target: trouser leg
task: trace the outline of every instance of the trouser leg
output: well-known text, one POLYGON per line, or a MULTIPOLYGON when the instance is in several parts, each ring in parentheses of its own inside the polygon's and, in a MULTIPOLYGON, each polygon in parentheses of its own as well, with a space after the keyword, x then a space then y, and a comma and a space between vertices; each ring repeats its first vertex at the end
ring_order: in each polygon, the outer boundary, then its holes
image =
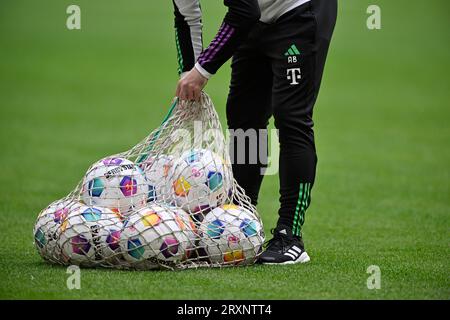
POLYGON ((272 62, 273 78, 272 104, 276 127, 279 131, 280 153, 279 173, 280 185, 280 204, 278 225, 282 225, 291 228, 294 235, 301 236, 301 231, 305 218, 305 214, 310 202, 312 189, 315 179, 317 159, 314 137, 313 124, 313 108, 318 95, 329 44, 333 30, 336 17, 336 2, 332 0, 314 0, 281 17, 268 38, 268 54, 272 62))
POLYGON ((251 39, 241 47, 233 57, 230 90, 227 102, 227 119, 230 132, 230 140, 231 146, 230 150, 234 177, 250 198, 253 204, 256 205, 260 188, 263 178, 262 171, 266 165, 267 149, 267 143, 264 143, 268 122, 271 115, 271 102, 272 72, 269 60, 258 53, 251 39))

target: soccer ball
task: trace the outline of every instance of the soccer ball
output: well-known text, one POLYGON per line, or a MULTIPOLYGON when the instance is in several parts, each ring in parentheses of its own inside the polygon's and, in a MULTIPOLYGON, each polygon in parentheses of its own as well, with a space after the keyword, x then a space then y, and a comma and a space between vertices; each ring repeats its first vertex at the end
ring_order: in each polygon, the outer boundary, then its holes
POLYGON ((175 161, 168 178, 172 181, 172 187, 174 200, 177 206, 181 207, 191 214, 206 213, 212 208, 216 207, 225 201, 231 189, 232 183, 230 170, 224 165, 224 161, 219 156, 208 150, 202 149, 197 149, 183 153, 179 159, 175 161))
POLYGON ((262 226, 258 218, 248 210, 239 206, 228 204, 214 209, 208 213, 200 226, 199 231, 202 237, 199 246, 205 250, 209 258, 212 263, 231 264, 252 264, 256 259, 261 250, 264 240, 264 235, 262 226))
POLYGON ((84 178, 82 190, 82 199, 86 205, 105 207, 114 210, 118 210, 121 214, 126 215, 132 211, 144 207, 147 201, 148 191, 148 185, 142 169, 137 166, 132 162, 123 158, 105 158, 91 166, 84 178))
POLYGON ((59 236, 60 226, 66 218, 71 210, 73 210, 82 205, 81 203, 63 199, 54 202, 40 213, 35 224, 33 233, 34 235, 34 243, 39 253, 44 259, 48 260, 59 259, 59 251, 57 248, 57 240, 59 236))
POLYGON ((159 156, 150 157, 144 162, 140 165, 144 172, 149 186, 148 202, 159 201, 170 202, 172 199, 171 189, 167 181, 169 171, 173 164, 173 156, 167 155, 157 155, 159 156))
POLYGON ((77 265, 90 266, 100 263, 115 261, 120 258, 120 235, 123 225, 120 215, 107 208, 82 205, 69 213, 66 219, 61 225, 61 231, 58 243, 61 249, 63 260, 68 263, 77 265))
POLYGON ((168 206, 174 212, 177 222, 180 226, 183 233, 187 236, 188 240, 186 244, 186 258, 189 258, 195 250, 197 242, 199 239, 198 233, 197 226, 194 221, 188 213, 182 209, 174 206, 168 206))
POLYGON ((144 265, 148 268, 156 268, 160 265, 170 264, 179 262, 185 259, 188 253, 186 252, 189 248, 189 241, 188 237, 183 231, 183 224, 172 209, 167 206, 154 203, 150 203, 149 205, 130 215, 125 222, 121 237, 120 244, 126 260, 134 265, 144 265))

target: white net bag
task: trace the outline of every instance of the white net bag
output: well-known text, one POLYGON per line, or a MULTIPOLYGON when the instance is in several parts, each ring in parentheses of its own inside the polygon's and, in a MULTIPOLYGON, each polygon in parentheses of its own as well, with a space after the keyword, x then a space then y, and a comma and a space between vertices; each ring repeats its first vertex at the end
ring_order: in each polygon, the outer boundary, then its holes
POLYGON ((81 182, 68 196, 51 204, 39 214, 34 229, 35 245, 41 256, 50 262, 67 265, 73 264, 88 267, 108 267, 146 270, 155 269, 180 269, 202 267, 238 266, 254 264, 261 251, 264 240, 264 234, 262 222, 255 208, 233 177, 227 145, 218 116, 211 100, 205 93, 199 102, 179 102, 176 98, 161 126, 130 150, 101 159, 90 167, 81 182))

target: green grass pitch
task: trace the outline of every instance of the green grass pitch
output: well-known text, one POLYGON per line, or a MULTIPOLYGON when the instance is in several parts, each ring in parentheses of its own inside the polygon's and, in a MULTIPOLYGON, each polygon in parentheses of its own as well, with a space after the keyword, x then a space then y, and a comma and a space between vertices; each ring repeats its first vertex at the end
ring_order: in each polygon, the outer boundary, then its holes
MULTIPOLYGON (((0 6, 0 298, 90 299, 391 299, 450 298, 450 277, 449 124, 449 26, 447 1, 340 0, 339 17, 315 114, 317 143, 319 159, 317 180, 304 230, 305 242, 312 260, 309 264, 282 267, 260 266, 219 270, 192 270, 180 272, 129 272, 110 270, 81 270, 81 290, 68 290, 66 268, 44 263, 33 246, 32 229, 37 213, 50 202, 66 195, 82 177, 89 165, 101 157, 128 149, 155 128, 166 113, 176 85, 176 54, 170 1, 45 0, 41 1, 5 0, 0 6), (81 31, 66 30, 66 8, 70 3, 81 6, 81 31), (369 31, 366 27, 368 4, 378 4, 382 11, 382 30, 369 31), (370 264, 381 268, 381 290, 369 290, 366 284, 370 264)), ((278 179, 270 175, 264 181, 259 208, 268 235, 275 222, 278 203, 278 179)), ((227 63, 206 87, 223 120, 230 71, 227 63)), ((206 43, 214 36, 225 10, 221 1, 203 1, 206 43)))

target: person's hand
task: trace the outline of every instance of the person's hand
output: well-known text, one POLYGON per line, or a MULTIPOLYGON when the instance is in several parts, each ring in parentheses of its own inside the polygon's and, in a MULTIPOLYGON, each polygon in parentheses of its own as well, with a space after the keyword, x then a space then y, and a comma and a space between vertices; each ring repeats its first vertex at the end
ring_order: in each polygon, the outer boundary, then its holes
POLYGON ((180 100, 199 101, 200 99, 202 90, 206 85, 209 79, 205 78, 195 67, 190 71, 183 77, 179 80, 176 91, 176 95, 180 100))

